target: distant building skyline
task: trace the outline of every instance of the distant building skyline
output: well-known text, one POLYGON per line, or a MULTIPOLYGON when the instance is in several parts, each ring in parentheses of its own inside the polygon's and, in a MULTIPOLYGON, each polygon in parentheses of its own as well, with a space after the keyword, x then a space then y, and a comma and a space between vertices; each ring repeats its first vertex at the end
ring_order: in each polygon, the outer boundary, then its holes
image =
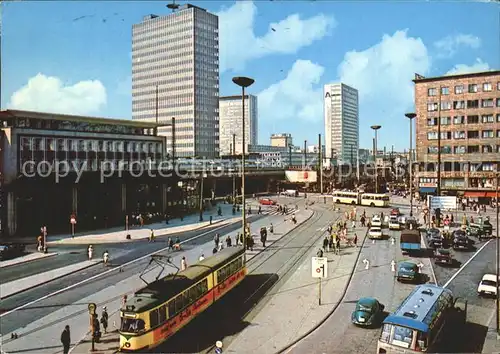
MULTIPOLYGON (((220 151, 221 156, 231 155, 233 146, 233 133, 235 145, 234 149, 236 154, 240 154, 243 150, 242 145, 242 95, 234 95, 232 96, 223 96, 219 98, 219 129, 220 151)), ((252 95, 245 95, 245 142, 246 146, 245 151, 248 152, 248 145, 258 145, 258 101, 256 96, 252 95)))
POLYGON ((359 148, 359 101, 357 89, 341 83, 334 83, 325 85, 324 86, 323 94, 324 104, 325 142, 326 153, 326 157, 331 158, 336 158, 341 161, 346 162, 355 163, 357 152, 359 148))

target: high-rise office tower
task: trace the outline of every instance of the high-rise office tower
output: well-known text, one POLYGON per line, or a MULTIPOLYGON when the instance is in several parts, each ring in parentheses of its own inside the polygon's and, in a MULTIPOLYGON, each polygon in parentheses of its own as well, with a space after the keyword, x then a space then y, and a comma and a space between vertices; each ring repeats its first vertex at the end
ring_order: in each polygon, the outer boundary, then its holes
POLYGON ((341 83, 329 84, 324 86, 324 109, 326 157, 329 158, 333 157, 345 163, 349 162, 352 164, 356 163, 356 159, 359 146, 359 115, 358 92, 356 89, 341 83))
MULTIPOLYGON (((180 7, 177 11, 165 16, 148 15, 144 17, 141 23, 133 25, 132 38, 132 105, 133 119, 153 122, 157 119, 160 124, 169 124, 175 116, 175 157, 217 157, 219 153, 218 99, 219 93, 219 60, 218 17, 201 8, 188 4, 180 7)), ((159 134, 167 136, 167 151, 171 152, 172 144, 172 126, 159 128, 159 134)))
MULTIPOLYGON (((220 126, 220 155, 230 155, 233 144, 233 133, 234 135, 235 150, 236 154, 240 154, 243 150, 242 145, 242 95, 238 96, 230 96, 220 97, 219 102, 219 108, 220 116, 219 120, 220 126)), ((245 95, 245 141, 247 146, 244 152, 248 152, 248 145, 257 145, 258 121, 258 114, 257 97, 253 95, 245 95)))

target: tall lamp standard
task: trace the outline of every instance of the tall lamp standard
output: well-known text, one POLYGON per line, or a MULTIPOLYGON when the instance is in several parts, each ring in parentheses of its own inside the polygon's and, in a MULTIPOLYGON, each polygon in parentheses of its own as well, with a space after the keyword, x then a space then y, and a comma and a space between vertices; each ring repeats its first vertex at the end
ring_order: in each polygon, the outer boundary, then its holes
POLYGON ((414 113, 406 113, 405 115, 410 121, 410 130, 409 145, 410 143, 409 150, 409 159, 410 185, 410 215, 412 218, 413 214, 413 158, 412 153, 413 143, 412 139, 413 133, 413 120, 416 116, 416 114, 414 113))
POLYGON ((246 215, 245 182, 245 88, 251 86, 255 81, 254 79, 247 77, 233 77, 232 79, 233 83, 241 87, 242 91, 242 143, 241 176, 242 205, 242 223, 243 245, 245 251, 244 256, 244 260, 246 264, 246 240, 247 240, 245 231, 246 227, 246 215))
POLYGON ((375 193, 378 193, 378 173, 376 157, 377 155, 377 147, 378 131, 381 127, 381 125, 372 125, 371 128, 372 129, 374 130, 375 138, 374 150, 373 154, 374 156, 375 176, 375 193))
MULTIPOLYGON (((500 235, 499 228, 499 208, 500 204, 499 199, 499 190, 500 176, 500 172, 497 171, 496 186, 496 276, 498 280, 500 269, 500 243, 499 239, 500 235)), ((498 291, 496 293, 496 321, 497 337, 500 333, 500 299, 498 291)))

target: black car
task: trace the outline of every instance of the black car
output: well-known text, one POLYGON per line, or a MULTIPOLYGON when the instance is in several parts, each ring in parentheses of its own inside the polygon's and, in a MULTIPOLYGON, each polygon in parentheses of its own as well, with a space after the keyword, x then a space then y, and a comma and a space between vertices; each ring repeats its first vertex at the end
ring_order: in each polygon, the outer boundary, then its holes
POLYGON ((0 245, 0 260, 4 260, 13 258, 18 257, 24 254, 25 252, 25 245, 23 244, 4 244, 0 245))
POLYGON ((439 229, 433 228, 429 228, 431 229, 427 229, 426 234, 428 239, 433 235, 437 234, 440 235, 441 231, 439 229))
POLYGON ((467 236, 465 232, 461 230, 456 230, 453 234, 453 249, 469 249, 470 247, 470 240, 467 236))
POLYGON ((452 255, 450 251, 445 249, 436 249, 434 259, 435 264, 453 265, 454 264, 454 260, 452 255))
POLYGON ((428 239, 428 243, 429 247, 436 249, 437 248, 441 248, 443 245, 443 240, 441 236, 441 234, 431 234, 429 238, 428 239))

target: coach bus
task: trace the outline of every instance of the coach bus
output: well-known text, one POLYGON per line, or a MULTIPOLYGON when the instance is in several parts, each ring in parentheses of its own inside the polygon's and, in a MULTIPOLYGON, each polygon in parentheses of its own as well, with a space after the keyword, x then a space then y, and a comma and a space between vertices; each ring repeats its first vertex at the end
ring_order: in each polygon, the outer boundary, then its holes
POLYGON ((334 191, 332 194, 334 203, 341 204, 350 204, 355 205, 359 203, 359 200, 360 192, 344 191, 338 190, 340 191, 334 191))
POLYGON ((387 194, 369 193, 363 193, 351 191, 334 191, 332 194, 334 203, 341 204, 361 205, 365 206, 376 207, 389 207, 390 198, 387 194))
POLYGON ((133 297, 129 298, 120 311, 121 323, 120 332, 120 352, 141 352, 148 351, 159 346, 193 319, 241 282, 248 273, 244 261, 244 249, 240 246, 224 249, 176 274, 172 274, 153 282, 136 292, 133 297))
POLYGON ((452 325, 464 324, 466 319, 467 305, 462 309, 455 306, 458 298, 454 298, 450 290, 430 284, 424 284, 416 287, 397 309, 384 320, 382 330, 378 342, 377 353, 409 353, 436 352, 439 340, 444 336, 445 328, 452 325))
POLYGON ((389 207, 390 198, 389 195, 385 194, 369 193, 362 193, 361 196, 360 200, 360 204, 364 206, 377 207, 389 207))

